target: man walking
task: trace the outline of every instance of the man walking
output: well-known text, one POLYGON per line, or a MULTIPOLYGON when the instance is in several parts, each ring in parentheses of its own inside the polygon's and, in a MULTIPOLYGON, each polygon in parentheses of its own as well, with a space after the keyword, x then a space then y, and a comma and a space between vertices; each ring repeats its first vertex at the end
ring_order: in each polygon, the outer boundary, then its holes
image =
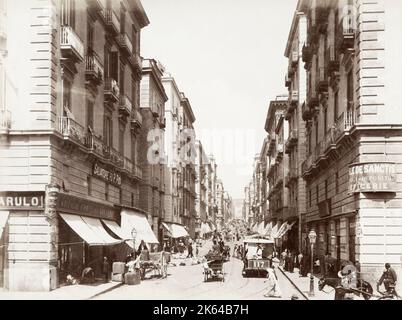
POLYGON ((187 258, 193 258, 193 248, 192 241, 193 240, 189 239, 188 244, 188 253, 187 258))
POLYGON ((281 293, 280 291, 278 281, 274 270, 272 267, 266 269, 267 271, 267 278, 269 278, 263 282, 268 282, 268 290, 266 294, 264 294, 264 297, 270 297, 281 298, 281 293))
POLYGON ((377 284, 379 285, 377 286, 381 286, 382 283, 384 283, 384 286, 387 292, 389 292, 396 287, 397 277, 395 270, 392 268, 391 267, 389 263, 386 263, 385 265, 385 269, 382 276, 381 277, 377 284))

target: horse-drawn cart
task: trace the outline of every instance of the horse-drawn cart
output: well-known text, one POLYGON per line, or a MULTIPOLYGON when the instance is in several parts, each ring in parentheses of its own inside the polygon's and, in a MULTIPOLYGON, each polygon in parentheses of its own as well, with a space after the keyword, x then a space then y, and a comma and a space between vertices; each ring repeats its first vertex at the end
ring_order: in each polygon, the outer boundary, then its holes
POLYGON ((215 256, 209 256, 207 259, 210 261, 206 261, 203 266, 204 268, 204 282, 206 282, 211 278, 221 278, 222 283, 223 282, 225 281, 224 268, 224 259, 223 255, 217 255, 215 256))
POLYGON ((144 279, 147 271, 154 271, 154 275, 161 276, 159 277, 166 278, 167 276, 167 267, 170 260, 170 253, 162 251, 162 252, 149 253, 147 252, 142 252, 139 261, 140 270, 141 274, 141 278, 144 279))

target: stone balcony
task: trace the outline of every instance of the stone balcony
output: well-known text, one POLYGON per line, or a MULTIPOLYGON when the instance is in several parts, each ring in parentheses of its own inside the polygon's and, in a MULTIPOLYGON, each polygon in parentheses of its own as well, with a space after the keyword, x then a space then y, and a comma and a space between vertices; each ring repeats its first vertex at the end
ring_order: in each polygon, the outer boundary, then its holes
POLYGON ((132 56, 133 54, 133 46, 132 42, 128 36, 127 33, 120 33, 117 38, 119 46, 123 49, 123 51, 126 55, 127 56, 132 56))
POLYGON ((120 92, 118 84, 116 80, 112 78, 106 78, 105 81, 104 89, 104 93, 105 101, 115 102, 119 101, 120 92))
POLYGON ((105 9, 104 12, 104 17, 106 26, 108 31, 113 34, 116 35, 120 33, 120 22, 118 17, 116 13, 111 9, 105 9))
POLYGON ((119 111, 122 116, 126 117, 132 114, 132 103, 128 96, 124 94, 123 94, 121 95, 120 96, 119 111))
POLYGON ((61 30, 60 47, 62 56, 67 59, 71 59, 75 62, 79 62, 83 60, 85 51, 83 41, 79 37, 71 26, 64 25, 66 26, 61 26, 61 30))

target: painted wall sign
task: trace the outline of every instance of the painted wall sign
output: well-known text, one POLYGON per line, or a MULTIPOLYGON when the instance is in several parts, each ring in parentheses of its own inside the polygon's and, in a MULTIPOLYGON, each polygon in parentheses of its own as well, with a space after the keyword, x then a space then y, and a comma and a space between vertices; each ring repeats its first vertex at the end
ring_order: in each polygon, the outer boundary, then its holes
POLYGON ((369 163, 360 163, 349 165, 349 193, 368 192, 394 192, 397 190, 396 169, 395 163, 385 162, 373 162, 369 163))
POLYGON ((115 172, 108 169, 104 166, 98 163, 95 163, 93 169, 93 174, 98 177, 99 177, 104 180, 113 184, 120 186, 122 182, 122 178, 120 173, 115 172))
POLYGON ((57 210, 68 213, 92 217, 112 220, 116 220, 118 214, 118 210, 116 208, 107 206, 99 203, 94 202, 89 200, 76 197, 60 193, 57 200, 57 210))
POLYGON ((4 209, 21 210, 40 210, 44 208, 44 192, 0 192, 0 208, 4 209))

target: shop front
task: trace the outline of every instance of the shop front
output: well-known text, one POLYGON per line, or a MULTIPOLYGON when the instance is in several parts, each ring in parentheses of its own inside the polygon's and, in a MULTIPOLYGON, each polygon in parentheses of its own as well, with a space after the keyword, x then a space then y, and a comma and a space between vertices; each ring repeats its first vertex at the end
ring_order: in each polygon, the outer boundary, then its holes
POLYGON ((123 239, 113 236, 102 221, 107 221, 111 223, 117 223, 119 220, 119 211, 112 206, 61 193, 57 196, 58 228, 58 266, 60 285, 65 282, 67 275, 80 278, 83 269, 89 267, 93 269, 96 277, 101 277, 102 273, 101 271, 103 258, 107 257, 110 264, 115 261, 124 261, 128 249, 123 239))
POLYGON ((186 238, 190 237, 189 233, 187 231, 184 226, 179 224, 166 222, 162 222, 162 225, 165 231, 165 244, 169 249, 170 247, 170 251, 177 252, 179 251, 179 247, 180 239, 184 244, 186 238))

